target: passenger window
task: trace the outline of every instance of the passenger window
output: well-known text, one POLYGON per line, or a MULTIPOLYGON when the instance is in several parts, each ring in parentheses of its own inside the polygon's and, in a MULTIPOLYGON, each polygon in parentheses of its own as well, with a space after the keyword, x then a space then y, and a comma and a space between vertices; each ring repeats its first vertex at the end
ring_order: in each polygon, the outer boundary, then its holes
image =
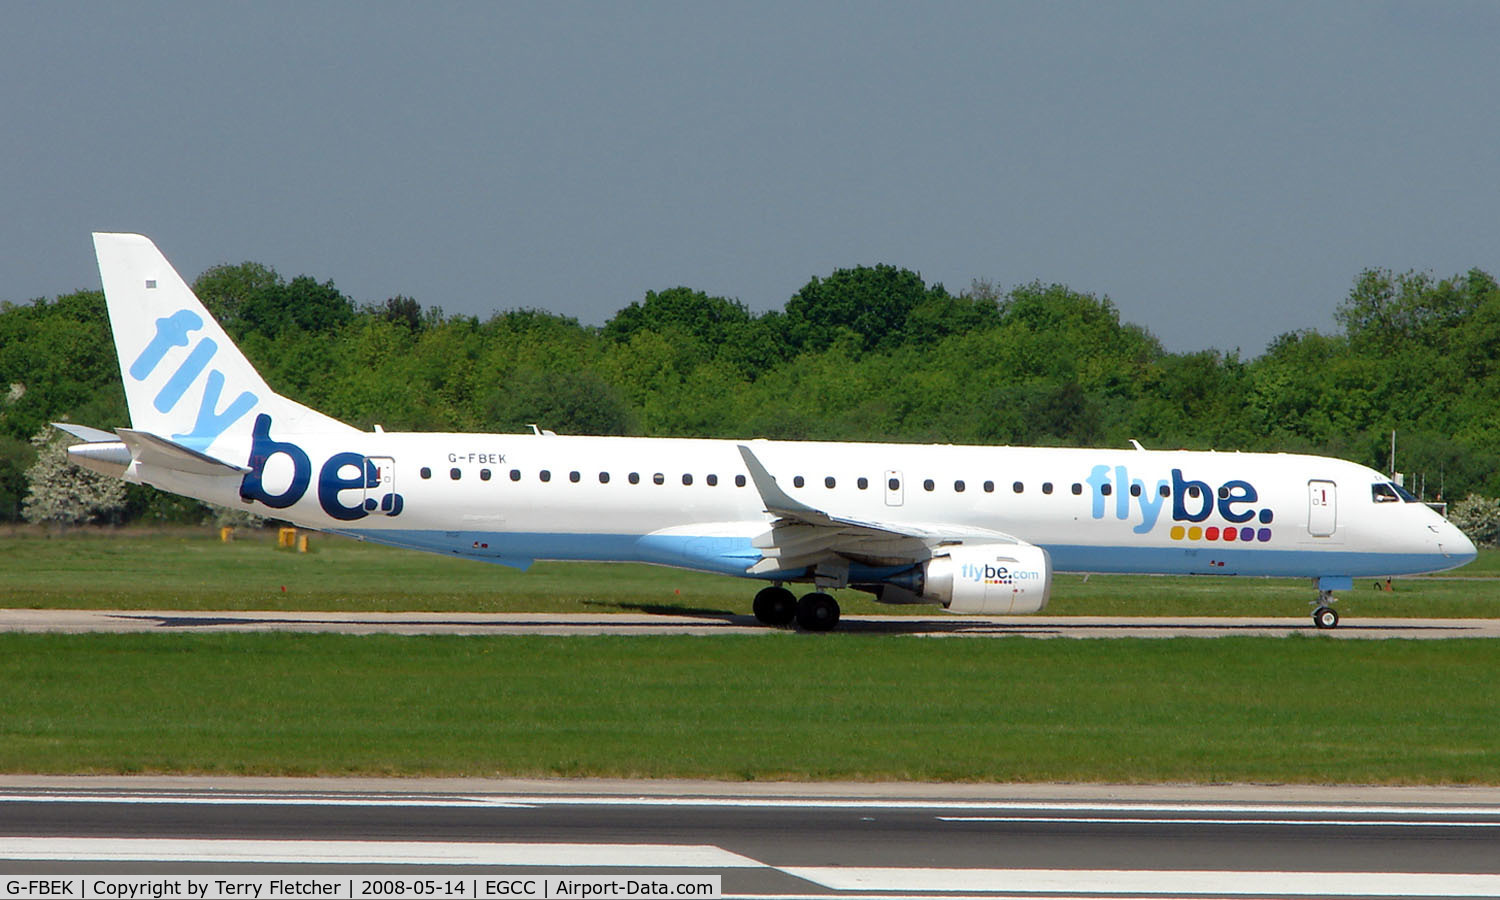
POLYGON ((805 484, 805 480, 803 476, 798 475, 793 478, 794 487, 798 488, 802 488, 805 484))
POLYGON ((740 487, 742 488, 746 486, 746 477, 741 474, 736 474, 734 481, 736 487, 740 487))
POLYGON ((685 473, 682 476, 682 483, 684 486, 688 486, 692 485, 693 481, 693 475, 685 473))
POLYGON ((664 485, 664 473, 653 473, 653 483, 657 485, 664 485))
POLYGON ((935 482, 931 479, 926 479, 923 483, 923 488, 927 491, 933 491, 935 488, 935 482))
POLYGON ((1227 499, 1229 496, 1229 491, 1227 486, 1220 486, 1217 492, 1219 499, 1227 499))
POLYGON ((856 485, 859 490, 867 490, 869 482, 866 477, 861 476, 857 480, 856 485))
POLYGON ((960 480, 956 480, 954 483, 954 491, 958 493, 962 493, 965 489, 965 485, 964 481, 960 480))
POLYGON ((824 480, 825 488, 831 489, 835 488, 836 484, 835 478, 831 476, 827 476, 824 480))
POLYGON ((1050 482, 1044 482, 1042 485, 1042 492, 1047 495, 1053 494, 1054 485, 1050 482))
POLYGON ((1171 493, 1171 489, 1169 485, 1161 484, 1158 489, 1160 496, 1164 498, 1169 497, 1171 493))
POLYGON ((1105 483, 1100 486, 1100 493, 1104 496, 1110 496, 1112 493, 1112 485, 1105 483))
POLYGON ((717 486, 718 482, 718 478, 716 474, 710 474, 706 476, 706 482, 708 486, 717 486))
POLYGON ((635 472, 631 472, 628 476, 628 480, 630 484, 634 485, 639 483, 640 479, 639 473, 635 472))
POLYGON ((992 493, 994 491, 995 485, 992 480, 986 480, 983 484, 983 488, 984 492, 988 493, 992 493))
POLYGON ((479 474, 482 481, 489 481, 492 475, 491 470, 487 468, 481 469, 479 474))
POLYGON ((890 478, 888 481, 888 489, 891 491, 896 491, 900 490, 900 481, 896 478, 890 478))
POLYGON ((610 481, 610 474, 605 471, 601 471, 598 475, 599 484, 608 484, 610 481))
POLYGON ((581 477, 580 472, 576 471, 570 471, 569 478, 570 482, 574 483, 578 483, 581 477))
POLYGON ((551 475, 550 470, 543 469, 539 473, 539 477, 542 482, 550 482, 551 475))
POLYGON ((1198 486, 1194 485, 1188 488, 1188 494, 1190 498, 1197 499, 1201 496, 1201 490, 1198 486))
POLYGON ((521 472, 517 469, 512 469, 509 474, 510 480, 516 482, 521 480, 521 472))
POLYGON ((1077 495, 1081 495, 1082 491, 1082 487, 1081 483, 1073 483, 1071 486, 1071 493, 1076 496, 1077 495))
POLYGON ((459 480, 461 477, 461 473, 460 469, 456 468, 450 468, 450 479, 455 480, 459 480))
POLYGON ((424 467, 426 466, 420 468, 420 477, 423 479, 430 479, 432 473, 430 467, 424 467))
POLYGON ((1022 482, 1018 481, 1013 483, 1013 491, 1017 494, 1021 494, 1024 490, 1024 486, 1022 482))
MULTIPOLYGON (((1142 493, 1142 486, 1137 483, 1133 483, 1130 487, 1130 495, 1133 497, 1140 497, 1142 493)), ((1227 491, 1224 492, 1227 496, 1227 491)))

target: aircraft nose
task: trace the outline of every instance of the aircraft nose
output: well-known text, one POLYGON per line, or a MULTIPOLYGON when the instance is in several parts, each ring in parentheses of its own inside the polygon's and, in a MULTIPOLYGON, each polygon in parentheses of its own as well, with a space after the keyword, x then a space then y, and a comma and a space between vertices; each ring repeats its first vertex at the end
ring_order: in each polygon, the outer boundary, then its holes
POLYGON ((1477 547, 1454 523, 1445 521, 1442 532, 1439 536, 1439 546, 1444 555, 1457 560, 1459 565, 1466 564, 1477 557, 1477 547))

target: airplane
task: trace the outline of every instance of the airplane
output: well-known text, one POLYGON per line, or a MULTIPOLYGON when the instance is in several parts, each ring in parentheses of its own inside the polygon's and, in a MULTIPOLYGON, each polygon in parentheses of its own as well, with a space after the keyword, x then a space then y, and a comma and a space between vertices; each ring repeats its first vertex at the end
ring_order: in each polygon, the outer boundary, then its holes
POLYGON ((1353 579, 1454 569, 1476 558, 1475 546, 1459 529, 1380 472, 1348 461, 1311 455, 1143 449, 1093 449, 556 435, 532 425, 532 433, 400 433, 358 429, 272 391, 150 239, 137 234, 95 233, 94 243, 128 404, 130 426, 107 430, 57 423, 82 441, 68 450, 73 462, 125 480, 352 538, 526 569, 536 559, 638 562, 750 578, 766 583, 754 596, 752 611, 763 624, 823 631, 836 627, 841 609, 829 590, 853 587, 889 604, 931 604, 953 613, 1007 615, 1039 612, 1046 606, 1055 572, 1306 577, 1315 581, 1314 624, 1336 627, 1335 592, 1352 589, 1353 579), (810 585, 799 599, 786 585, 810 585))

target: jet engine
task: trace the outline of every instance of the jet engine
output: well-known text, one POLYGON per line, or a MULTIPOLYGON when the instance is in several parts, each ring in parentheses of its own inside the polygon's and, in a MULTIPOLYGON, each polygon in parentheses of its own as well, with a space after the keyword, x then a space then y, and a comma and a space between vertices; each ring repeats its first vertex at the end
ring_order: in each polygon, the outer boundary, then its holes
POLYGON ((938 549, 932 558, 908 571, 877 584, 852 586, 876 593, 878 600, 889 603, 935 603, 956 614, 1018 614, 1038 612, 1044 608, 1049 598, 1052 571, 1050 557, 1044 549, 1030 544, 971 544, 938 549))

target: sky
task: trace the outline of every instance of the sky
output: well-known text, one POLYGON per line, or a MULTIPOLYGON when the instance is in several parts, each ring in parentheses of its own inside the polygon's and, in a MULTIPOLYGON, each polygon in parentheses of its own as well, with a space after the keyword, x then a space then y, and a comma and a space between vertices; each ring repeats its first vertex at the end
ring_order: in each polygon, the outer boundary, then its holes
POLYGON ((250 260, 333 283, 360 304, 405 294, 454 314, 538 307, 598 325, 647 292, 681 285, 740 300, 756 312, 779 307, 811 278, 856 265, 896 264, 957 292, 984 278, 1004 289, 1038 280, 1104 296, 1176 353, 1214 348, 1256 357, 1276 335, 1304 328, 1335 332, 1334 311, 1364 268, 1500 274, 1500 4, 1341 2, 780 3, 0 2, 6 40, 0 72, 0 300, 19 302, 99 286, 89 234, 97 229, 146 233, 190 281, 212 265, 250 260))

